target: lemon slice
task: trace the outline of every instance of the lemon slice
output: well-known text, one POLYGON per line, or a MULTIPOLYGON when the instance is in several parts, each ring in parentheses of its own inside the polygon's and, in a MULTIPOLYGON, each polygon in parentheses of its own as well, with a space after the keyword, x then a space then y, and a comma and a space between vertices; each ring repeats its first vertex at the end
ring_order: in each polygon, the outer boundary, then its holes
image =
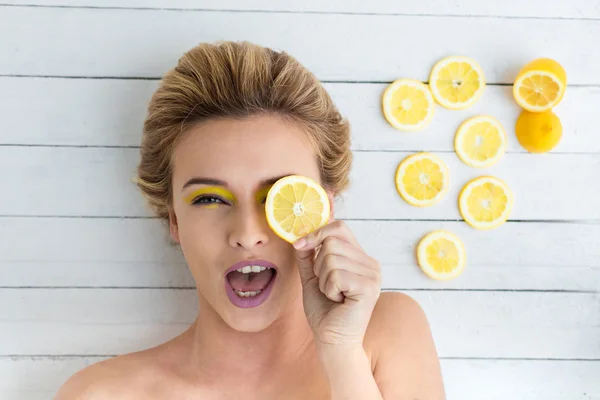
POLYGON ((466 222, 473 227, 477 229, 491 229, 499 226, 507 220, 512 210, 514 201, 512 193, 510 189, 504 182, 497 178, 488 176, 484 176, 475 179, 466 184, 459 196, 459 207, 461 214, 466 222))
POLYGON ((383 94, 382 103, 383 112, 386 119, 391 125, 397 129, 407 131, 415 131, 420 130, 427 126, 433 117, 434 107, 434 101, 428 86, 419 81, 408 79, 400 79, 395 81, 387 87, 383 94))
POLYGON ((280 179, 272 186, 267 195, 265 207, 267 221, 272 230, 281 238, 291 243, 326 224, 330 216, 330 204, 326 191, 316 182, 307 177, 296 175, 291 175, 280 179))
POLYGON ((440 201, 447 192, 449 185, 449 171, 445 162, 438 157, 432 154, 423 152, 411 155, 402 161, 398 166, 395 177, 395 182, 397 190, 400 195, 405 201, 414 206, 421 207, 430 206, 440 201))
POLYGON ((423 272, 432 279, 441 280, 447 280, 455 278, 463 272, 466 261, 466 254, 464 246, 460 239, 452 233, 445 231, 435 231, 426 235, 420 242, 417 249, 417 257, 418 263, 423 272))
POLYGON ((513 86, 513 96, 518 104, 524 109, 531 112, 541 112, 549 110, 558 104, 563 98, 567 85, 567 78, 566 73, 562 66, 557 62, 551 59, 545 58, 541 58, 531 62, 524 66, 518 74, 513 86))
POLYGON ((507 137, 505 131, 499 122, 495 119, 489 116, 482 115, 470 118, 463 122, 458 129, 455 138, 455 150, 460 159, 466 164, 472 167, 479 168, 489 167, 499 161, 505 153, 507 144, 507 137))
POLYGON ((472 106, 481 96, 486 85, 483 72, 478 63, 468 57, 456 56, 451 56, 442 59, 435 64, 431 72, 429 83, 433 96, 438 103, 443 106, 450 109, 463 109, 472 106))

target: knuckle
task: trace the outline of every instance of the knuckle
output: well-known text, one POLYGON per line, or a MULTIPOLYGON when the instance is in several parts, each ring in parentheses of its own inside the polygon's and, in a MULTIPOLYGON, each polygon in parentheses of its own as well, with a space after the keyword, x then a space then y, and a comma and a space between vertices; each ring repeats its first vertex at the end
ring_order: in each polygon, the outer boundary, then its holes
POLYGON ((345 222, 346 221, 341 220, 338 220, 334 221, 334 226, 335 228, 340 230, 344 230, 348 228, 345 222))
POLYGON ((335 254, 331 253, 324 255, 324 268, 331 267, 336 264, 338 260, 338 256, 335 254))
POLYGON ((337 238, 332 236, 329 236, 323 240, 323 248, 327 249, 328 251, 332 251, 338 248, 341 241, 337 238))

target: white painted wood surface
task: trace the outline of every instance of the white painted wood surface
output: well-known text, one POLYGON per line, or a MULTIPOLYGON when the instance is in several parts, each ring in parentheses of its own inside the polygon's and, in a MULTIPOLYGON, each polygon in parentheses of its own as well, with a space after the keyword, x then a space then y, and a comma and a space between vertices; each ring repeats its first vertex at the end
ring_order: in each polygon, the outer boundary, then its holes
MULTIPOLYGON (((11 330, 12 334, 0 343, 0 354, 32 355, 117 354, 149 347, 181 333, 194 319, 197 309, 197 296, 194 289, 28 289, 4 289, 0 294, 0 332, 11 330)), ((421 304, 430 320, 440 357, 501 358, 600 359, 600 325, 589 323, 600 315, 600 295, 590 293, 467 291, 410 291, 405 291, 421 304)))
MULTIPOLYGON (((600 156, 596 154, 558 154, 537 156, 520 153, 506 154, 501 162, 486 170, 473 169, 463 164, 454 153, 439 153, 451 170, 451 185, 447 196, 435 207, 415 209, 400 198, 395 187, 394 175, 399 163, 411 152, 355 152, 353 168, 351 172, 352 185, 348 191, 337 203, 336 217, 350 219, 461 219, 456 205, 459 192, 468 181, 480 175, 492 174, 504 180, 514 192, 516 198, 511 220, 561 220, 600 221, 598 202, 600 195, 600 156), (586 196, 573 195, 584 189, 586 196)), ((7 191, 0 199, 0 207, 3 215, 48 216, 150 216, 133 181, 139 150, 130 148, 18 147, 0 147, 0 170, 6 171, 0 176, 0 187, 19 187, 19 190, 7 191)))
MULTIPOLYGON (((583 223, 508 223, 499 229, 484 233, 476 231, 462 222, 412 221, 347 221, 364 249, 382 263, 383 288, 424 289, 535 290, 550 290, 593 291, 600 287, 599 249, 600 225, 583 223), (433 281, 422 274, 414 262, 414 252, 420 238, 434 229, 444 229, 454 232, 462 238, 467 250, 468 266, 461 278, 448 282, 433 281)), ((157 219, 56 218, 24 218, 0 217, 0 237, 14 239, 0 241, 0 282, 7 287, 35 286, 42 287, 193 287, 194 283, 178 247, 165 244, 168 240, 166 231, 157 219)))
POLYGON ((600 53, 594 50, 600 42, 600 0, 546 1, 493 0, 357 1, 303 1, 79 0, 13 0, 14 7, 0 4, 0 237, 0 400, 47 400, 72 373, 102 358, 156 344, 183 330, 195 316, 193 281, 177 248, 171 245, 159 220, 150 218, 132 181, 146 105, 159 77, 175 64, 181 53, 200 41, 244 39, 288 51, 317 74, 352 124, 355 155, 352 189, 338 202, 339 216, 345 218, 366 250, 382 263, 385 290, 403 290, 418 300, 427 312, 439 350, 449 399, 600 400, 600 178, 600 136, 596 123, 600 102, 600 53), (437 107, 433 123, 424 132, 408 134, 395 131, 382 119, 379 96, 390 81, 404 76, 427 81, 430 68, 438 58, 454 53, 470 55, 480 62, 490 84, 479 104, 465 111, 450 111, 437 107), (570 83, 565 100, 555 109, 564 124, 564 137, 555 151, 545 155, 527 155, 515 140, 513 126, 519 111, 511 96, 510 84, 521 65, 538 56, 554 57, 566 67, 570 83), (445 200, 434 208, 422 210, 407 206, 394 191, 393 176, 397 163, 413 151, 436 151, 450 165, 452 188, 445 200), (470 178, 486 173, 504 178, 515 191, 516 205, 510 222, 491 232, 477 232, 462 222, 455 203, 458 191, 470 178), (508 155, 497 165, 481 172, 462 165, 452 151, 454 131, 463 119, 482 112, 499 118, 509 134, 508 155), (467 246, 468 264, 464 274, 452 282, 438 282, 426 278, 415 265, 414 252, 419 239, 433 229, 448 229, 458 234, 467 246))
MULTIPOLYGON (((141 138, 141 127, 146 114, 146 107, 152 93, 158 86, 158 81, 106 79, 96 80, 53 78, 26 78, 0 77, 0 91, 5 99, 3 118, 0 122, 0 144, 11 144, 91 146, 139 146, 141 138)), ((512 87, 488 86, 480 101, 467 110, 457 111, 436 107, 436 117, 428 127, 421 132, 408 134, 397 131, 382 118, 381 105, 381 96, 388 84, 375 84, 325 83, 325 87, 342 113, 350 118, 352 125, 352 145, 355 150, 454 151, 454 133, 462 121, 474 115, 487 114, 496 117, 509 133, 508 152, 525 152, 514 137, 513 130, 520 110, 512 98, 512 87)), ((570 87, 562 103, 554 111, 561 119, 564 129, 563 138, 553 153, 600 153, 600 135, 597 130, 596 113, 600 104, 600 87, 570 87)))
POLYGON ((544 56, 558 59, 568 71, 570 84, 600 84, 596 66, 600 63, 600 53, 590 49, 600 41, 600 20, 495 18, 419 16, 344 14, 210 12, 202 11, 187 12, 154 10, 2 7, 0 11, 0 75, 29 75, 147 77, 158 77, 171 68, 182 53, 200 41, 231 40, 248 40, 290 52, 323 80, 348 81, 389 81, 399 77, 427 80, 432 66, 442 57, 451 54, 461 54, 477 58, 489 83, 512 83, 521 66, 533 58, 544 56))
POLYGON ((422 15, 436 15, 510 17, 600 19, 600 0, 578 0, 549 2, 544 0, 513 0, 486 2, 478 0, 429 0, 411 1, 377 0, 364 1, 360 0, 306 0, 302 1, 288 0, 170 0, 166 2, 162 0, 12 0, 10 4, 55 6, 90 7, 143 8, 199 10, 237 10, 272 12, 295 12, 381 14, 422 15))

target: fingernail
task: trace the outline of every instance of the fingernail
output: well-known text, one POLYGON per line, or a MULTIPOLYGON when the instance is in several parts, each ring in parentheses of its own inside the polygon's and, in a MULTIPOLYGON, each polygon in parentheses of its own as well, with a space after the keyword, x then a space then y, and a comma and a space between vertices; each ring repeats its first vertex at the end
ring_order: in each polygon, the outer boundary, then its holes
POLYGON ((306 244, 307 242, 305 238, 300 238, 302 239, 297 240, 293 245, 295 249, 299 249, 303 248, 306 244))

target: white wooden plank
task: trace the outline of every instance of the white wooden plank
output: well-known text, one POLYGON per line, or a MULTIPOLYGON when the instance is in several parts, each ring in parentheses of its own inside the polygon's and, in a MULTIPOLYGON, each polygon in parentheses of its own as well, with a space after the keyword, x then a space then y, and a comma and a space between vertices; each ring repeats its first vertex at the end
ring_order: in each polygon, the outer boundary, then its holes
POLYGON ((569 82, 577 84, 599 84, 600 53, 588 50, 600 39, 600 20, 574 20, 467 18, 386 15, 211 12, 201 11, 190 13, 159 10, 85 9, 3 7, 0 11, 0 35, 5 39, 0 42, 0 75, 121 76, 157 77, 173 67, 183 52, 202 41, 229 40, 246 40, 290 52, 323 80, 375 80, 390 81, 401 76, 426 80, 433 64, 442 57, 451 54, 464 54, 475 58, 480 62, 489 82, 511 83, 519 69, 531 59, 541 56, 554 58, 561 62, 569 73, 569 82))
MULTIPOLYGON (((600 225, 585 224, 509 223, 505 228, 483 235, 460 222, 349 221, 349 226, 367 253, 376 258, 382 265, 383 288, 422 289, 490 289, 595 291, 600 287, 600 225), (466 245, 468 264, 461 278, 448 282, 430 280, 416 267, 415 248, 419 240, 428 232, 437 229, 445 229, 458 234, 466 245)), ((0 286, 17 287, 21 286, 82 287, 194 287, 194 281, 178 248, 168 243, 166 227, 156 220, 124 219, 0 218, 0 286)))
MULTIPOLYGON (((197 302, 195 290, 151 289, 0 289, 0 331, 4 339, 0 342, 0 355, 70 355, 104 355, 119 354, 153 346, 182 332, 196 318, 197 302)), ((600 298, 599 294, 542 292, 498 292, 408 291, 423 307, 429 318, 440 357, 595 359, 600 358, 600 298)))
POLYGON ((135 8, 166 8, 190 10, 235 10, 258 11, 309 12, 344 13, 370 13, 420 15, 495 16, 553 18, 600 18, 600 2, 596 0, 573 0, 572 2, 558 1, 531 0, 524 2, 517 0, 498 1, 454 0, 450 1, 430 0, 413 1, 373 0, 367 2, 359 0, 332 0, 324 2, 317 0, 307 0, 300 2, 292 0, 201 0, 101 0, 13 0, 10 4, 25 5, 66 6, 81 7, 85 6, 100 7, 135 8))
MULTIPOLYGON (((565 400, 586 400, 600 398, 600 380, 597 379, 600 362, 596 361, 506 360, 481 360, 441 359, 444 383, 448 400, 565 400)), ((55 394, 60 386, 73 374, 89 365, 107 359, 103 357, 15 357, 13 358, 0 358, 0 395, 3 400, 48 400, 55 394)))
MULTIPOLYGON (((351 219, 460 219, 457 203, 458 192, 469 180, 483 174, 497 176, 506 181, 516 195, 515 206, 511 216, 512 220, 600 220, 600 210, 597 206, 600 195, 600 182, 597 178, 600 168, 600 154, 553 154, 539 155, 515 153, 506 155, 502 161, 490 169, 481 171, 463 165, 454 153, 439 154, 447 163, 451 172, 451 188, 445 198, 436 206, 420 209, 408 205, 398 196, 394 182, 394 176, 398 163, 410 153, 398 152, 357 152, 351 174, 352 186, 342 199, 337 202, 337 217, 351 219)), ((44 216, 51 215, 74 216, 148 216, 142 197, 133 182, 139 149, 118 148, 0 147, 0 187, 8 188, 0 198, 0 212, 6 216, 17 215, 44 216)))
MULTIPOLYGON (((0 125, 0 144, 92 145, 97 146, 139 146, 146 107, 152 93, 158 85, 158 81, 53 79, 0 77, 0 107, 4 110, 0 125)), ((421 132, 412 134, 397 131, 386 122, 381 111, 381 96, 388 84, 367 84, 325 83, 325 87, 342 112, 351 122, 353 137, 353 148, 359 150, 406 150, 453 151, 454 132, 463 120, 473 115, 486 114, 494 116, 503 124, 509 136, 508 152, 525 152, 514 136, 514 124, 521 110, 512 99, 512 87, 489 86, 480 101, 470 109, 462 111, 452 111, 436 106, 436 115, 430 126, 421 132)), ((555 110, 563 122, 563 138, 554 152, 600 152, 600 137, 597 133, 597 124, 595 113, 600 103, 600 87, 570 87, 564 100, 555 110)))

